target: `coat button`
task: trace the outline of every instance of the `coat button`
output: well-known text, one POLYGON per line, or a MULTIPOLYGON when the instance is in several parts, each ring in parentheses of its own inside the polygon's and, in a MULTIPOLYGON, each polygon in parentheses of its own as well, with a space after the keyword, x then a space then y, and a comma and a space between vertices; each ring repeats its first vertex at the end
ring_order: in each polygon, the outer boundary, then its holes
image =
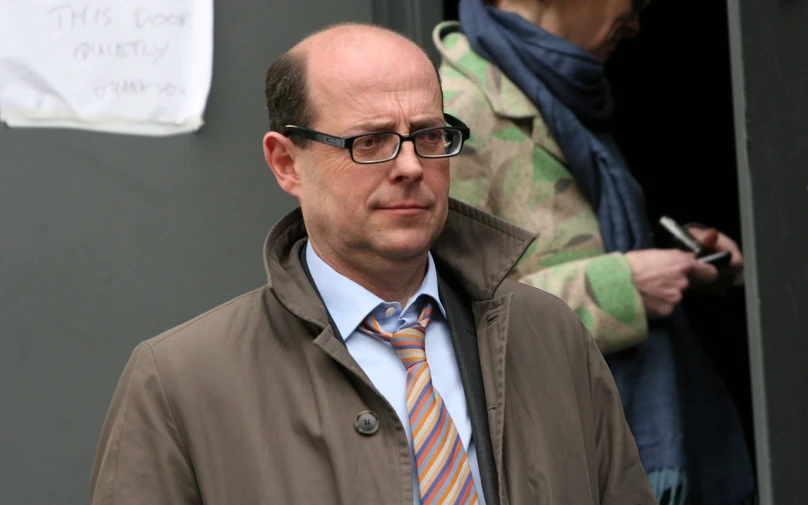
POLYGON ((358 414, 355 423, 355 428, 361 435, 370 436, 376 433, 379 428, 379 420, 377 415, 371 411, 363 411, 358 414))

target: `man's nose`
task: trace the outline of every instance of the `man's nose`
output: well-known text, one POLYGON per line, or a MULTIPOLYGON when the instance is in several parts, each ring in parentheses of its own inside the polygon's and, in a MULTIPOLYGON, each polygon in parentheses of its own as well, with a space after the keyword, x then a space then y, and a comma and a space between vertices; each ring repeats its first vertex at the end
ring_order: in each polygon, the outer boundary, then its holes
POLYGON ((391 172, 391 176, 394 180, 401 179, 420 180, 423 176, 424 171, 421 158, 416 154, 415 147, 413 142, 402 142, 398 156, 394 159, 394 166, 391 172))

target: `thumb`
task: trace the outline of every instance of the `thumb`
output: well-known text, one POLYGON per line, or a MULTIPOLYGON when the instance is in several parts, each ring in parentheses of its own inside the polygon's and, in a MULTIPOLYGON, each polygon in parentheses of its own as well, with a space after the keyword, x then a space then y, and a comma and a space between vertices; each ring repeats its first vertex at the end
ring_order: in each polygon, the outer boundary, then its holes
POLYGON ((719 237, 718 231, 714 228, 708 228, 710 229, 698 230, 690 230, 696 239, 701 243, 704 248, 709 249, 713 249, 716 247, 719 237))

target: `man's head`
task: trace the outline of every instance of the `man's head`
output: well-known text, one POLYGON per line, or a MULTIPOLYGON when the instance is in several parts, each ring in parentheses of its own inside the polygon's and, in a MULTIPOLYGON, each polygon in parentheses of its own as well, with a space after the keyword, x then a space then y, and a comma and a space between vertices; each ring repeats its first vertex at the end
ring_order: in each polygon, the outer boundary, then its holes
POLYGON ((365 264, 370 272, 398 262, 425 258, 426 252, 442 230, 448 213, 449 158, 425 158, 416 156, 414 142, 402 142, 397 157, 381 163, 360 164, 374 140, 368 139, 349 150, 328 144, 343 138, 371 132, 390 131, 406 136, 420 129, 445 126, 440 83, 433 65, 422 49, 396 33, 376 27, 350 24, 333 27, 308 37, 273 64, 267 74, 266 90, 271 130, 264 138, 265 157, 283 190, 298 198, 311 242, 320 256, 328 262, 361 271, 365 264), (311 130, 328 135, 330 140, 311 141, 301 134, 314 135, 311 130))
POLYGON ((621 39, 635 36, 639 31, 639 12, 650 0, 488 0, 489 4, 503 10, 516 13, 548 31, 568 40, 591 53, 601 62, 605 62, 614 51, 621 39))

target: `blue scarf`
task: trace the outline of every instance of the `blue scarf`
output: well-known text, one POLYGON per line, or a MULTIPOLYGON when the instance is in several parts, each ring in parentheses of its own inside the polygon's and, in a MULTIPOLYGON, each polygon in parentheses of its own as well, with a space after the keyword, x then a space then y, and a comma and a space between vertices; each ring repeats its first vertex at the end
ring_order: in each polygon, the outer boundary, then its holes
MULTIPOLYGON (((679 505, 689 502, 695 505, 736 505, 754 492, 754 479, 750 460, 737 413, 730 396, 689 326, 682 310, 678 308, 670 319, 649 323, 649 338, 640 346, 606 357, 621 396, 625 413, 651 486, 660 502, 679 505)), ((459 8, 461 28, 474 51, 501 70, 538 108, 567 160, 568 167, 597 212, 600 228, 607 250, 623 252, 653 247, 642 188, 627 169, 625 161, 607 128, 613 109, 613 98, 603 67, 592 55, 575 45, 543 30, 517 15, 485 6, 481 0, 461 0, 459 8)))

